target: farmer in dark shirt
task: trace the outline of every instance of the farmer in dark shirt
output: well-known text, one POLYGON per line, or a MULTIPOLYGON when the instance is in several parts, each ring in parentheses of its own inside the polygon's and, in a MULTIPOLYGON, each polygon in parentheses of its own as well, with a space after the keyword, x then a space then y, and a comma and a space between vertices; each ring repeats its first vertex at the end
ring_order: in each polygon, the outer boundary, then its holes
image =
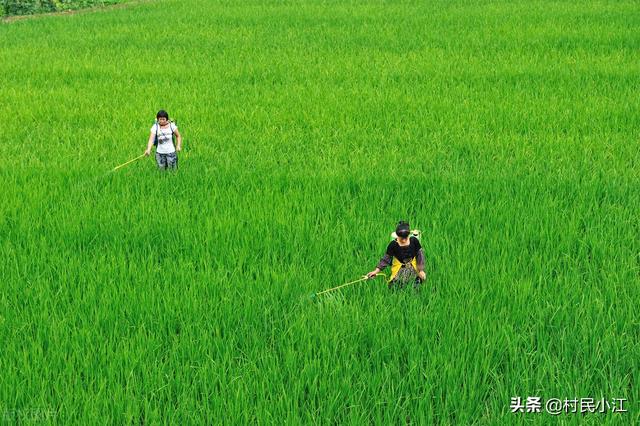
POLYGON ((424 271, 424 265, 425 261, 424 252, 417 237, 411 236, 410 226, 408 222, 401 221, 397 224, 395 235, 395 240, 391 241, 388 246, 385 254, 380 261, 375 269, 367 274, 368 278, 372 278, 391 264, 391 277, 389 283, 389 288, 402 288, 409 283, 413 284, 414 288, 419 288, 420 283, 426 279, 426 275, 424 271))

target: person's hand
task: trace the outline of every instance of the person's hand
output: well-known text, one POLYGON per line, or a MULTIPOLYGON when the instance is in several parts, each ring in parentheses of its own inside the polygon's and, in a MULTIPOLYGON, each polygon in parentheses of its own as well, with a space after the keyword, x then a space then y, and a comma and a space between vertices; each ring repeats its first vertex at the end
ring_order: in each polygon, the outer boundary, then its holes
POLYGON ((182 148, 179 144, 176 148, 177 153, 178 152, 181 152, 182 148))
POLYGON ((144 154, 145 156, 149 156, 150 154, 150 150, 145 150, 144 154))
POLYGON ((418 277, 423 281, 427 280, 426 279, 426 275, 425 271, 419 271, 418 273, 418 277))
POLYGON ((378 271, 377 270, 373 270, 375 271, 372 271, 366 274, 367 279, 371 279, 373 278, 377 275, 378 271))

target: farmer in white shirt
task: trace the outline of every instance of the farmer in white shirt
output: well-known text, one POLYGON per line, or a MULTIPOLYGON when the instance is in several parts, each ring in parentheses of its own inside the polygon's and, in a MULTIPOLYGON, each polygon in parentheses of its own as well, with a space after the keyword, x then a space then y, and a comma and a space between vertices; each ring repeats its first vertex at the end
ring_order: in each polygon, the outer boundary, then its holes
POLYGON ((157 122, 151 128, 147 148, 144 154, 148 157, 154 144, 156 147, 156 158, 157 164, 160 169, 177 169, 178 158, 177 157, 177 152, 180 152, 182 147, 182 138, 175 123, 169 121, 169 116, 166 111, 161 110, 156 114, 157 122), (174 146, 174 134, 176 139, 176 143, 174 146))

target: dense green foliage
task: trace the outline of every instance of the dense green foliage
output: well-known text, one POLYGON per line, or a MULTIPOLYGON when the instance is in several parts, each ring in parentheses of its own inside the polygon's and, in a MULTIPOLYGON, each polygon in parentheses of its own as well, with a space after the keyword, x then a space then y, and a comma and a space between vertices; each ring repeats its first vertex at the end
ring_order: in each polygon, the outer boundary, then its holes
POLYGON ((49 12, 53 12, 77 9, 94 6, 101 6, 118 3, 120 3, 124 0, 0 0, 0 16, 22 15, 26 15, 49 12))
POLYGON ((636 1, 556 1, 254 2, 167 0, 94 13, 19 21, 0 26, 0 114, 2 118, 0 224, 0 343, 0 414, 28 421, 44 412, 48 421, 77 424, 314 423, 502 424, 556 421, 550 414, 511 414, 510 397, 627 398, 629 413, 560 416, 565 424, 638 423, 640 342, 640 230, 639 73, 640 11, 636 1), (309 294, 352 280, 372 269, 384 251, 395 222, 404 218, 423 231, 429 279, 422 292, 389 293, 381 281, 362 283, 312 303, 309 294), (142 153, 155 112, 162 107, 178 120, 186 148, 177 174, 159 174, 150 158, 107 174, 115 166, 142 153))

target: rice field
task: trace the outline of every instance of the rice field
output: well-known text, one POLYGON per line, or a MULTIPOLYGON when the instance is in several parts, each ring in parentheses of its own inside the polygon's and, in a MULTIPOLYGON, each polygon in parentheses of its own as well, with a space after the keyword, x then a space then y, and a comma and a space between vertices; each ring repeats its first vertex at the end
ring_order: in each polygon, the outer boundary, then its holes
POLYGON ((640 337, 640 189, 638 135, 640 131, 640 7, 636 1, 246 1, 165 0, 0 23, 0 178, 4 184, 0 204, 0 423, 89 424, 638 424, 640 337), (309 295, 356 279, 376 266, 399 219, 421 230, 428 278, 421 291, 390 292, 381 278, 311 299, 309 295), (184 140, 177 173, 160 173, 147 157, 112 173, 114 167, 142 154, 158 109, 176 119, 184 140), (549 412, 546 401, 604 399, 613 406, 605 412, 549 412), (515 412, 517 398, 542 398, 541 412, 515 412))

